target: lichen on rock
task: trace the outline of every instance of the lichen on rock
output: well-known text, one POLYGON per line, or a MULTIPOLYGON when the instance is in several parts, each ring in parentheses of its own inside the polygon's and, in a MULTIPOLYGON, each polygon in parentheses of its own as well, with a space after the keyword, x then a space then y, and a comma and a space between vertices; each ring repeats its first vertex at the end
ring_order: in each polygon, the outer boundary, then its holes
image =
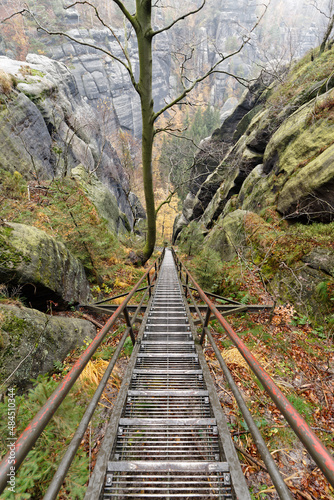
POLYGON ((96 334, 95 327, 87 321, 80 319, 46 315, 39 311, 15 305, 0 304, 0 386, 9 378, 8 383, 17 385, 22 389, 31 383, 31 379, 36 379, 38 375, 52 371, 55 367, 55 362, 62 362, 70 351, 90 341, 96 334))

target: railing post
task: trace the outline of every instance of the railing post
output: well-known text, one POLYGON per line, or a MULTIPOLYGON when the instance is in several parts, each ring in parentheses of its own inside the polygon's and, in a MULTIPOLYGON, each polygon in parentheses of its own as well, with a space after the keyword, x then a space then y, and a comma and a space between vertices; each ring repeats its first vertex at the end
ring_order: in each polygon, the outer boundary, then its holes
POLYGON ((149 292, 149 297, 151 297, 151 286, 150 277, 148 273, 147 277, 149 292))
POLYGON ((134 334, 130 318, 127 308, 125 308, 124 311, 123 311, 126 322, 129 329, 130 336, 133 344, 134 346, 136 341, 134 334))
POLYGON ((187 298, 188 294, 188 289, 189 277, 187 273, 186 275, 185 290, 185 298, 187 298))
POLYGON ((205 320, 203 326, 203 328, 200 340, 200 343, 202 346, 206 332, 206 329, 209 323, 210 318, 211 314, 211 311, 209 307, 207 309, 205 320))

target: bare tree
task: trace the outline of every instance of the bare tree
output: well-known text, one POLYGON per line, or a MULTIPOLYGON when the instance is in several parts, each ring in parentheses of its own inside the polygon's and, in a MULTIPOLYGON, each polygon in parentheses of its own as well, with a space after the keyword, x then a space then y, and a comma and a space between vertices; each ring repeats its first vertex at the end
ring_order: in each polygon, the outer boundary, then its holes
POLYGON ((333 29, 334 23, 334 0, 328 0, 326 10, 321 10, 323 9, 318 6, 318 2, 315 0, 310 3, 317 9, 319 13, 323 15, 327 20, 327 24, 320 48, 320 49, 319 53, 322 54, 324 52, 325 48, 330 36, 333 29))
POLYGON ((180 79, 181 91, 159 110, 155 112, 152 91, 152 78, 153 72, 152 63, 153 41, 155 37, 171 29, 183 20, 200 12, 206 4, 206 0, 202 0, 200 6, 180 15, 164 27, 156 29, 152 28, 152 8, 163 8, 164 6, 161 0, 135 0, 135 13, 131 14, 123 0, 112 0, 130 25, 136 36, 139 60, 139 78, 135 76, 127 45, 128 33, 123 44, 114 28, 107 24, 94 4, 85 0, 78 0, 65 8, 69 8, 80 5, 89 8, 94 14, 104 28, 108 29, 116 41, 120 49, 120 56, 113 53, 107 49, 89 41, 79 40, 65 32, 50 29, 43 25, 30 9, 26 7, 5 19, 7 20, 18 14, 27 15, 32 17, 40 30, 50 35, 63 36, 72 41, 95 49, 105 54, 123 66, 126 70, 133 86, 140 97, 142 121, 142 166, 147 218, 147 236, 145 245, 139 257, 141 262, 145 263, 153 252, 156 240, 156 214, 153 185, 152 153, 155 135, 165 129, 157 129, 154 124, 160 116, 175 105, 185 102, 186 98, 195 88, 199 84, 215 73, 222 73, 235 78, 245 84, 246 80, 223 69, 222 64, 241 52, 244 47, 250 41, 252 33, 258 25, 266 11, 266 7, 249 33, 245 35, 236 49, 226 55, 217 49, 215 62, 210 65, 200 76, 190 77, 187 72, 187 64, 192 57, 193 50, 181 57, 180 70, 180 79))

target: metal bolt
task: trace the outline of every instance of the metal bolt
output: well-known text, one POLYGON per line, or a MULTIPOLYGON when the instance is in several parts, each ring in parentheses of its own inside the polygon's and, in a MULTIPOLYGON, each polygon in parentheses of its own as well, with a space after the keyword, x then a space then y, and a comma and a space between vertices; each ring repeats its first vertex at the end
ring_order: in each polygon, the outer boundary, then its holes
POLYGON ((224 473, 224 484, 226 485, 230 485, 231 483, 231 478, 229 473, 224 473))

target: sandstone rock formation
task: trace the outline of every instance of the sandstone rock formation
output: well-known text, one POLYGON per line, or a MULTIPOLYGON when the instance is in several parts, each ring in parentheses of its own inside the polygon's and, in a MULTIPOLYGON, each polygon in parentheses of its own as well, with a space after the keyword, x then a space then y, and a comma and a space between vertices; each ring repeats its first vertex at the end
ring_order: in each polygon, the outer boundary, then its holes
POLYGON ((86 303, 91 300, 90 288, 82 264, 70 254, 65 245, 35 227, 14 223, 8 223, 0 227, 0 282, 4 283, 9 287, 20 287, 21 294, 32 306, 47 310, 49 300, 56 302, 60 305, 86 303))
POLYGON ((28 179, 51 179, 58 176, 69 175, 72 168, 82 164, 87 172, 94 172, 114 196, 120 209, 127 217, 132 228, 133 215, 128 195, 130 191, 128 178, 110 141, 106 136, 100 116, 96 112, 80 95, 74 77, 65 65, 42 56, 29 54, 25 62, 13 60, 0 55, 0 69, 14 77, 16 81, 16 87, 0 107, 0 138, 2 145, 0 156, 0 166, 11 172, 18 171, 28 179))
MULTIPOLYGON (((189 187, 190 191, 183 209, 183 217, 179 218, 175 227, 174 238, 178 235, 183 225, 192 220, 199 220, 209 229, 223 211, 229 200, 236 197, 235 206, 243 210, 249 210, 258 213, 266 207, 275 206, 280 214, 285 217, 307 221, 331 222, 334 218, 334 172, 332 167, 334 150, 332 145, 333 123, 322 112, 334 99, 334 89, 323 92, 323 81, 314 86, 323 94, 313 98, 313 91, 304 92, 302 97, 280 110, 279 114, 275 116, 272 109, 265 104, 268 93, 261 88, 254 94, 252 102, 254 107, 238 121, 245 106, 243 101, 223 124, 220 130, 214 133, 211 142, 221 139, 224 145, 227 137, 231 146, 221 162, 212 172, 207 175, 196 191, 192 181, 189 187), (236 131, 232 140, 230 128, 235 115, 234 127, 236 131), (251 118, 246 126, 242 123, 250 113, 251 118), (297 106, 298 100, 302 105, 297 106)), ((196 162, 193 172, 198 172, 196 162)), ((198 162, 203 170, 201 157, 198 162)))
POLYGON ((14 384, 23 389, 31 383, 31 379, 36 379, 38 375, 46 373, 55 369, 55 363, 62 362, 70 351, 90 341, 96 335, 96 329, 90 322, 80 319, 46 315, 39 311, 15 305, 0 304, 0 328, 1 338, 0 361, 0 384, 14 384))

